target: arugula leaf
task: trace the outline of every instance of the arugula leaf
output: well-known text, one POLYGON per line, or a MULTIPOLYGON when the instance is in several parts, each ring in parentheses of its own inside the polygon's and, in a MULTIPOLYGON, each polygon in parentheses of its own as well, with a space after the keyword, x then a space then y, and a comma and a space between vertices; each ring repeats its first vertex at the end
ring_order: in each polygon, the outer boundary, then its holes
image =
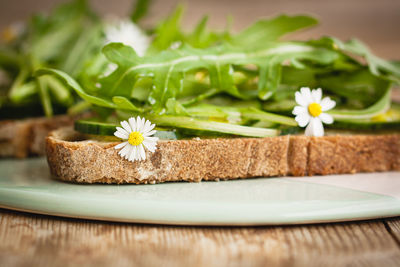
POLYGON ((377 77, 382 77, 389 73, 389 78, 394 79, 398 83, 400 83, 400 66, 394 62, 387 61, 373 54, 370 50, 366 44, 357 39, 352 39, 346 42, 343 42, 336 38, 332 37, 324 37, 318 40, 313 40, 308 43, 315 45, 317 45, 342 51, 344 53, 342 56, 343 58, 347 57, 352 60, 343 60, 338 63, 343 64, 339 66, 336 65, 337 68, 340 67, 345 70, 356 70, 358 66, 363 66, 365 62, 361 62, 356 58, 361 56, 361 57, 365 59, 370 72, 377 77))
POLYGON ((205 49, 196 49, 185 46, 177 51, 164 51, 156 56, 143 57, 141 58, 137 57, 132 48, 116 43, 110 44, 104 47, 103 51, 107 58, 118 65, 118 69, 108 77, 104 79, 104 83, 102 87, 108 89, 105 95, 118 95, 129 96, 133 89, 132 85, 135 84, 137 77, 148 76, 153 78, 154 86, 148 100, 153 107, 155 113, 163 113, 166 101, 170 98, 176 97, 182 87, 183 73, 190 71, 205 69, 209 71, 211 85, 222 92, 226 92, 236 97, 244 98, 233 84, 232 73, 232 65, 258 64, 261 62, 268 61, 272 55, 280 60, 295 58, 313 59, 320 63, 329 63, 336 59, 336 52, 331 51, 321 48, 315 48, 311 46, 300 43, 281 42, 267 46, 260 50, 242 51, 238 52, 237 48, 229 47, 221 47, 205 49))
POLYGON ((175 49, 185 45, 189 45, 195 48, 207 48, 230 39, 231 34, 227 31, 221 32, 221 33, 207 30, 208 16, 203 16, 198 23, 192 32, 186 33, 181 29, 181 22, 184 9, 182 5, 178 5, 173 13, 157 26, 154 32, 155 38, 149 49, 149 54, 154 54, 169 49, 175 49))
POLYGON ((243 31, 236 35, 231 39, 231 43, 236 46, 251 47, 263 45, 266 43, 278 40, 281 37, 289 33, 308 27, 316 25, 318 22, 317 20, 311 17, 307 16, 293 16, 282 15, 275 17, 268 20, 260 20, 255 23, 243 31))
POLYGON ((363 57, 367 60, 369 69, 372 74, 379 76, 386 72, 390 73, 394 75, 398 78, 400 78, 400 67, 373 54, 372 54, 367 46, 359 40, 353 39, 343 44, 343 50, 363 57))
POLYGON ((217 88, 221 91, 228 93, 231 95, 242 99, 245 98, 238 90, 234 83, 233 73, 233 69, 232 65, 226 64, 228 65, 222 65, 222 67, 218 61, 214 62, 210 64, 208 68, 209 72, 210 80, 210 86, 213 88, 217 88))
POLYGON ((260 99, 265 100, 271 97, 276 91, 281 81, 282 66, 281 62, 277 62, 276 58, 273 57, 263 65, 260 66, 260 71, 258 87, 258 95, 260 99))
POLYGON ((163 22, 156 28, 154 34, 155 34, 155 38, 148 50, 149 55, 150 54, 167 49, 172 45, 172 43, 181 39, 182 33, 180 29, 180 23, 184 10, 182 5, 179 5, 173 13, 163 22))
POLYGON ((184 106, 178 101, 174 98, 169 98, 166 103, 166 105, 167 113, 170 114, 183 115, 190 116, 190 115, 184 106))
POLYGON ((160 69, 154 77, 153 82, 154 84, 153 89, 150 94, 148 99, 149 103, 153 106, 153 109, 157 111, 161 114, 165 112, 164 106, 168 99, 175 98, 178 93, 182 90, 183 77, 183 73, 181 72, 174 73, 174 69, 175 65, 169 65, 171 66, 160 69))
POLYGON ((148 11, 149 7, 151 3, 151 0, 136 0, 136 2, 132 9, 130 17, 132 21, 136 23, 146 15, 148 11))
POLYGON ((68 87, 67 87, 61 82, 56 78, 52 76, 45 76, 47 77, 42 77, 41 80, 44 80, 48 87, 50 93, 60 105, 68 106, 72 105, 73 101, 73 96, 71 92, 68 87))
POLYGON ((368 106, 373 104, 384 93, 391 84, 391 82, 387 80, 373 75, 365 68, 354 72, 347 72, 335 73, 335 75, 322 75, 318 76, 319 81, 319 86, 333 93, 338 96, 345 97, 350 100, 357 100, 361 103, 362 107, 368 106))
POLYGON ((53 69, 40 69, 35 72, 35 76, 39 77, 45 75, 53 75, 60 79, 62 81, 71 88, 83 99, 94 105, 111 108, 117 108, 116 104, 112 102, 112 100, 106 98, 102 98, 94 96, 87 94, 77 82, 71 77, 67 74, 61 71, 53 69))
POLYGON ((101 47, 103 43, 102 30, 102 26, 96 23, 92 26, 88 27, 85 31, 80 32, 73 46, 69 49, 64 58, 60 60, 60 69, 68 73, 74 77, 76 77, 82 72, 85 62, 93 56, 93 51, 100 51, 101 47))
POLYGON ((124 110, 129 110, 139 112, 143 112, 143 109, 137 107, 128 99, 124 97, 120 96, 116 96, 112 98, 113 103, 117 106, 117 108, 124 110))

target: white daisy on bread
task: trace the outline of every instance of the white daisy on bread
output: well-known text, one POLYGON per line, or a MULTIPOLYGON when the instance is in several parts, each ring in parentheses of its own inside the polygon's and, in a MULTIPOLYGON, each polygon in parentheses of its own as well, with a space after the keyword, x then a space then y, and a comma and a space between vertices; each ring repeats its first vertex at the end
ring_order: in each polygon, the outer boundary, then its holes
POLYGON ((336 103, 328 97, 324 97, 322 100, 322 90, 319 88, 311 91, 309 87, 302 87, 299 91, 295 93, 295 99, 298 105, 294 107, 292 113, 296 115, 295 119, 300 127, 306 127, 305 131, 305 135, 310 136, 324 136, 324 129, 323 124, 329 124, 333 123, 333 117, 325 112, 335 107, 336 103))
POLYGON ((113 134, 117 137, 127 141, 125 141, 115 146, 115 149, 120 150, 118 153, 120 156, 132 162, 138 160, 138 161, 145 160, 146 156, 145 149, 153 153, 156 149, 158 137, 151 136, 157 132, 154 130, 155 124, 153 124, 147 119, 138 117, 136 119, 132 117, 127 120, 129 121, 121 121, 121 127, 116 127, 117 131, 113 134))

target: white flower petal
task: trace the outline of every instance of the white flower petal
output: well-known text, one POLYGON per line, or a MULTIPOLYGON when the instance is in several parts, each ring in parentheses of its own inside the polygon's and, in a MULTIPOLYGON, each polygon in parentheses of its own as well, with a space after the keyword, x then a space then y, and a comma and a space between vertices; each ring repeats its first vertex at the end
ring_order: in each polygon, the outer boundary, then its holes
POLYGON ((147 149, 151 152, 154 152, 156 149, 156 143, 149 141, 144 140, 142 144, 144 145, 146 149, 147 149))
POLYGON ((132 162, 136 160, 137 160, 137 148, 135 145, 132 150, 128 160, 132 162))
POLYGON ((150 144, 156 145, 158 140, 158 137, 144 137, 144 141, 142 141, 150 144))
POLYGON ((302 106, 295 106, 292 112, 293 115, 299 115, 303 113, 307 113, 307 108, 302 106))
POLYGON ((136 129, 135 131, 141 132, 142 128, 143 127, 141 118, 138 116, 137 115, 136 124, 136 129))
POLYGON ((307 101, 306 107, 307 106, 311 103, 312 103, 312 97, 310 88, 306 87, 302 87, 300 90, 301 94, 303 97, 303 99, 307 101))
POLYGON ((118 153, 118 154, 124 158, 125 158, 128 153, 130 150, 131 145, 129 144, 127 145, 121 149, 118 153))
POLYGON ((148 120, 146 120, 143 127, 142 132, 144 134, 145 134, 150 131, 151 122, 148 120))
POLYGON ((328 124, 332 124, 333 122, 334 121, 332 116, 326 113, 321 113, 319 116, 319 117, 323 123, 328 124))
POLYGON ((298 123, 300 127, 305 127, 309 122, 311 118, 309 114, 307 113, 303 113, 298 115, 295 117, 295 119, 298 123))
POLYGON ((322 111, 326 111, 331 109, 335 107, 336 103, 336 102, 330 99, 330 97, 327 97, 323 98, 320 104, 322 109, 322 111))
POLYGON ((141 143, 138 147, 140 154, 140 158, 143 160, 147 159, 146 158, 146 156, 144 148, 142 144, 141 143))
POLYGON ((127 139, 129 138, 129 134, 123 129, 119 127, 117 127, 117 131, 115 132, 114 133, 115 136, 122 139, 127 139))
POLYGON ((155 124, 151 124, 149 130, 150 131, 154 129, 155 128, 155 124))
POLYGON ((120 149, 124 147, 129 143, 127 142, 123 142, 119 144, 114 147, 116 149, 120 149))
POLYGON ((148 48, 150 43, 150 39, 137 25, 128 20, 122 20, 117 22, 111 23, 105 27, 105 40, 106 44, 112 42, 118 42, 132 47, 139 56, 143 56, 148 48))
POLYGON ((312 90, 311 94, 312 96, 313 102, 318 103, 322 102, 321 101, 322 96, 322 92, 321 88, 316 89, 312 90))
POLYGON ((122 128, 117 126, 117 128, 116 126, 117 131, 121 132, 121 134, 126 134, 128 137, 129 135, 131 133, 122 128))
POLYGON ((130 117, 128 121, 131 128, 133 132, 136 131, 136 121, 134 117, 130 117))
POLYGON ((295 95, 295 99, 298 105, 299 104, 301 106, 306 107, 308 106, 308 102, 310 102, 306 100, 300 92, 296 92, 295 95))
POLYGON ((146 119, 144 118, 143 116, 142 121, 141 125, 142 123, 142 127, 141 131, 143 134, 143 130, 145 126, 146 119))
POLYGON ((311 118, 310 122, 306 128, 305 133, 306 136, 323 136, 324 134, 324 129, 321 120, 317 117, 315 118, 311 118))
POLYGON ((156 130, 151 131, 145 132, 143 134, 144 137, 148 137, 155 134, 156 132, 156 130))
POLYGON ((132 131, 132 130, 128 122, 126 121, 121 121, 121 124, 124 129, 129 133, 133 132, 132 131))
POLYGON ((310 122, 306 128, 305 131, 305 135, 308 136, 313 136, 313 124, 310 120, 310 122))
POLYGON ((160 138, 156 137, 147 136, 143 138, 145 139, 144 140, 156 143, 159 139, 160 138))
POLYGON ((124 158, 128 160, 134 148, 134 146, 130 145, 128 146, 129 148, 124 158))

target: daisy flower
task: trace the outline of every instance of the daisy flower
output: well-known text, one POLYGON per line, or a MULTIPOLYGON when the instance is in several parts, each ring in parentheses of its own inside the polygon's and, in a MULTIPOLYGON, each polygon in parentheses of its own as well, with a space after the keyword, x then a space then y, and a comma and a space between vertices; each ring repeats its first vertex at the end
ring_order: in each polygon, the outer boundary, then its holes
POLYGON ((305 135, 310 136, 323 136, 324 132, 323 123, 328 124, 333 123, 333 117, 325 112, 335 107, 336 103, 328 97, 322 98, 322 91, 320 88, 315 90, 310 91, 310 88, 304 87, 300 89, 300 91, 295 93, 295 100, 299 106, 294 107, 292 114, 296 115, 295 119, 298 123, 301 128, 307 126, 305 131, 305 135))
POLYGON ((105 33, 106 39, 105 37, 106 44, 113 42, 123 43, 124 44, 132 47, 139 56, 143 56, 146 52, 149 46, 150 42, 149 38, 137 25, 132 22, 128 20, 122 20, 117 22, 111 23, 105 28, 105 33))
POLYGON ((18 22, 14 23, 5 28, 2 33, 2 38, 5 42, 9 43, 12 42, 23 35, 26 29, 26 25, 22 22, 18 22))
POLYGON ((145 148, 153 153, 156 149, 156 144, 158 140, 158 137, 153 137, 157 130, 153 130, 156 124, 151 124, 151 122, 142 118, 138 116, 136 119, 132 117, 127 121, 122 121, 121 124, 122 128, 120 127, 116 127, 117 131, 113 134, 117 137, 126 140, 126 141, 119 144, 115 146, 115 149, 121 149, 118 153, 120 156, 132 162, 136 160, 140 161, 146 159, 145 148))
POLYGON ((169 49, 174 50, 178 49, 183 44, 179 41, 175 41, 177 42, 173 42, 170 46, 169 49))

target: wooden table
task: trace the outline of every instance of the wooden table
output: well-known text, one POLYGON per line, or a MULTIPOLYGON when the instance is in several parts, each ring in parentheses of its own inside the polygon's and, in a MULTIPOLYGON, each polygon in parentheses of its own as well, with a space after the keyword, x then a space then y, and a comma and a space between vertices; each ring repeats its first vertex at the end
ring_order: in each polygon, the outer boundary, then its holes
POLYGON ((189 227, 145 225, 69 219, 56 217, 36 215, 0 209, 0 266, 144 266, 318 266, 400 266, 400 218, 344 223, 324 224, 300 226, 252 227, 189 227))

